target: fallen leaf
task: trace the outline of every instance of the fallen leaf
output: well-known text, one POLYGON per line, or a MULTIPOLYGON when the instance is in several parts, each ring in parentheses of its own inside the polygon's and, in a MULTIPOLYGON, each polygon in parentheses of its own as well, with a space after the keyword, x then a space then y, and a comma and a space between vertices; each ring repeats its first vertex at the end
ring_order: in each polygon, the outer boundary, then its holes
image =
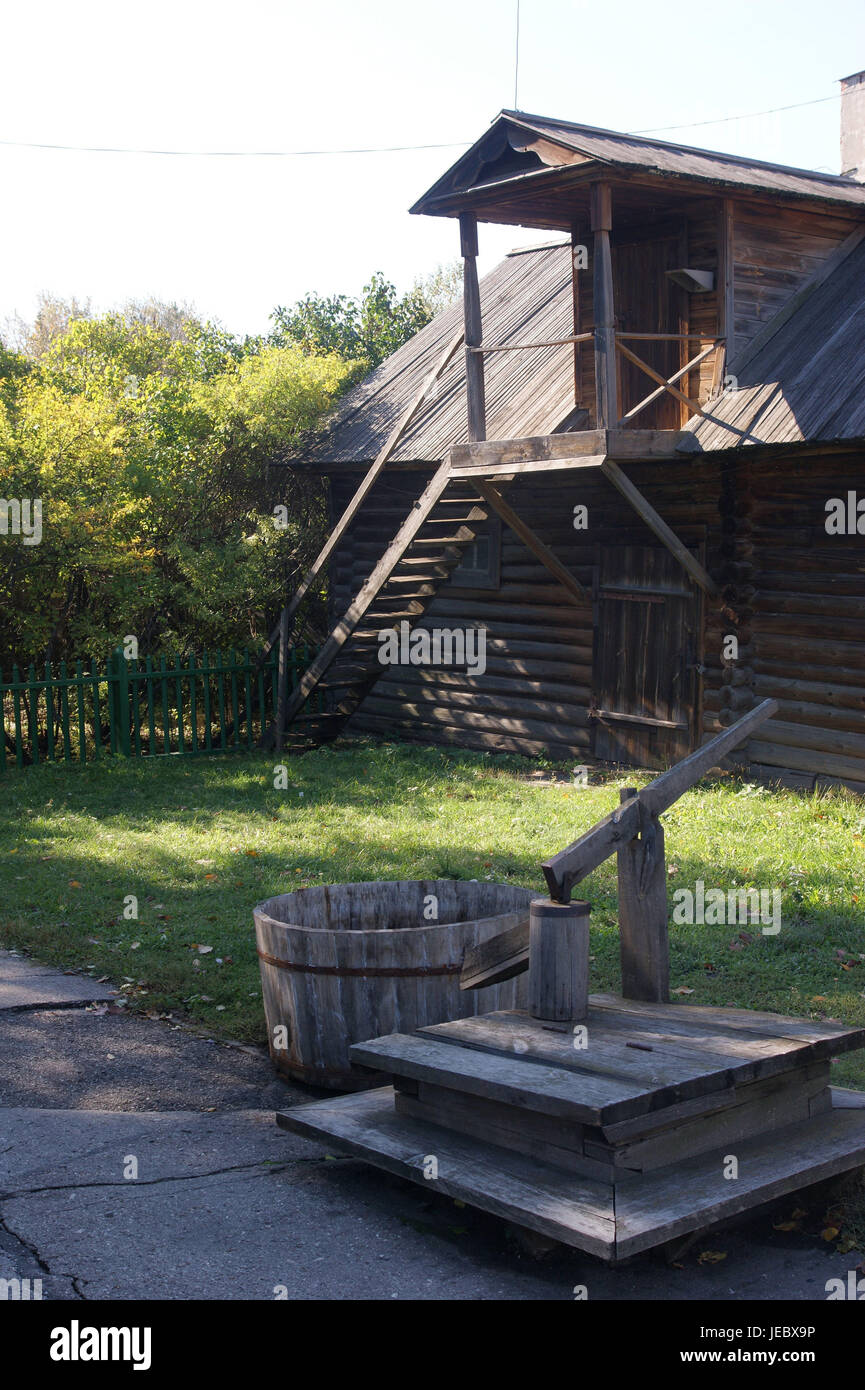
POLYGON ((719 1263, 727 1258, 727 1252, 723 1252, 712 1250, 707 1250, 700 1253, 698 1257, 698 1263, 703 1264, 712 1264, 719 1263))
POLYGON ((669 991, 675 995, 690 995, 695 992, 693 988, 682 986, 669 991))
POLYGON ((833 1241, 839 1236, 840 1232, 839 1227, 830 1225, 824 1228, 821 1233, 822 1239, 828 1243, 833 1241))
POLYGON ((743 950, 743 945, 739 940, 735 940, 728 943, 728 949, 733 950, 743 950))
POLYGON ((740 932, 738 935, 740 941, 747 945, 748 944, 752 944, 755 938, 752 934, 745 932, 740 932))
POLYGON ((77 889, 82 887, 82 884, 78 881, 70 878, 68 887, 77 889))
POLYGON ((206 881, 215 881, 218 877, 218 875, 214 873, 207 873, 204 877, 206 881))
POLYGON ((799 1224, 797 1220, 791 1220, 775 1223, 773 1223, 773 1229, 777 1231, 786 1232, 792 1231, 797 1229, 799 1224))

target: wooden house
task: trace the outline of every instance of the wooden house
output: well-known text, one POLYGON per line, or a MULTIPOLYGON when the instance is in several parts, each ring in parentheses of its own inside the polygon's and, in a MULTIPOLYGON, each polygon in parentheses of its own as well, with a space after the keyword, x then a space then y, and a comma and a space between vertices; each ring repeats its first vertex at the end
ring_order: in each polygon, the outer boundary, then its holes
MULTIPOLYGON (((751 774, 800 783, 838 782, 865 789, 865 76, 858 73, 842 87, 842 176, 812 172, 506 111, 415 205, 412 212, 456 220, 465 270, 464 302, 442 314, 343 399, 327 431, 290 464, 328 474, 334 531, 311 578, 330 562, 333 630, 319 658, 282 704, 278 735, 327 738, 345 728, 474 748, 658 767, 668 765, 768 696, 779 700, 779 712, 745 747, 751 774), (381 633, 402 623, 415 630, 483 629, 485 669, 444 662, 381 664, 381 633), (482 221, 549 230, 549 242, 514 252, 478 284, 477 227, 482 221), (328 713, 307 713, 316 688, 327 690, 328 713)), ((284 613, 284 632, 306 588, 284 613)))

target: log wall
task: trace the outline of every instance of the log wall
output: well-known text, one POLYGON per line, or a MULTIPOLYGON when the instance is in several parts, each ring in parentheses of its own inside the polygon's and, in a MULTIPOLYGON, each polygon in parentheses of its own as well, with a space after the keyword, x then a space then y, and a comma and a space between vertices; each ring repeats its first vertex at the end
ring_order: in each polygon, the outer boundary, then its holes
MULTIPOLYGON (((729 452, 700 459, 625 465, 627 473, 687 545, 704 548, 706 566, 722 587, 717 601, 707 601, 696 727, 706 739, 767 696, 781 701, 781 713, 747 749, 756 773, 803 781, 840 781, 865 792, 865 537, 827 535, 825 503, 831 497, 844 497, 865 474, 865 454, 757 456, 729 452), (724 640, 733 635, 739 642, 737 659, 724 659, 724 640)), ((387 736, 536 756, 589 758, 594 633, 591 603, 577 605, 515 535, 503 528, 501 586, 491 591, 462 587, 453 579, 443 583, 420 622, 424 627, 482 625, 487 629, 487 668, 482 676, 440 667, 388 667, 348 727, 387 736)), ((505 493, 508 501, 589 591, 601 549, 657 543, 634 512, 599 474, 557 475, 547 473, 519 478, 505 493), (588 531, 573 530, 573 509, 579 502, 589 507, 588 531)), ((428 475, 405 472, 386 477, 368 501, 360 520, 334 559, 332 608, 342 611, 386 546, 428 475)), ((334 480, 334 507, 344 506, 356 479, 345 474, 334 480)))
POLYGON ((776 205, 743 202, 737 200, 733 206, 734 286, 734 354, 739 351, 778 311, 859 223, 860 218, 805 211, 776 205))

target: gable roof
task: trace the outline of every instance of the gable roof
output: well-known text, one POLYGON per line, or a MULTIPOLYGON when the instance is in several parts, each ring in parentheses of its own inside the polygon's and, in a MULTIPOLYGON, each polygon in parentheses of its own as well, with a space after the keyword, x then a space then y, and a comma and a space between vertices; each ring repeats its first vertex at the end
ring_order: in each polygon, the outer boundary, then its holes
POLYGON ((712 419, 694 418, 686 427, 704 451, 759 444, 780 444, 802 440, 826 442, 856 439, 865 436, 865 235, 850 237, 829 276, 802 290, 792 313, 784 308, 730 369, 739 386, 708 405, 712 419), (738 437, 714 421, 723 421, 746 434, 738 437))
POLYGON ((412 213, 446 213, 458 210, 473 191, 489 196, 497 186, 503 192, 560 177, 565 170, 569 183, 597 179, 601 173, 616 170, 751 193, 814 200, 865 207, 865 184, 837 175, 795 168, 515 111, 502 110, 485 133, 411 208, 412 213), (520 167, 516 155, 524 156, 520 167))
MULTIPOLYGON (((388 435, 462 323, 462 303, 455 303, 407 342, 342 399, 323 433, 304 452, 298 462, 321 465, 371 462, 388 439, 388 435)), ((486 343, 537 342, 574 333, 570 245, 560 243, 513 252, 479 283, 486 343)), ((552 433, 574 410, 574 355, 571 346, 492 353, 485 357, 487 419, 489 438, 510 438, 552 433)), ((451 447, 468 441, 465 395, 465 358, 461 349, 417 412, 392 456, 392 463, 438 463, 451 447)))

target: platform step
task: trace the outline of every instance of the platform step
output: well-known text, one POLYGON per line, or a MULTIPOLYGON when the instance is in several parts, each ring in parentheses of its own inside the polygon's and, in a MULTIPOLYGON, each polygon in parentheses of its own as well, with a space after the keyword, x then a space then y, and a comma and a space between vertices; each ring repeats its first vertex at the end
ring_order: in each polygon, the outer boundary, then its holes
POLYGON ((393 1075, 419 1080, 595 1126, 607 1127, 693 1100, 698 1110, 724 1093, 748 1083, 793 1071, 864 1045, 865 1030, 800 1019, 680 1005, 643 1005, 609 996, 592 995, 582 1038, 568 1025, 546 1024, 521 1011, 502 1011, 420 1029, 415 1035, 396 1034, 355 1045, 350 1051, 354 1063, 393 1075))
POLYGON ((725 1178, 726 1147, 645 1175, 616 1188, 433 1125, 395 1113, 393 1089, 389 1087, 295 1107, 276 1116, 281 1127, 360 1158, 386 1170, 599 1257, 611 1263, 714 1224, 865 1164, 865 1109, 839 1108, 808 1122, 737 1144, 738 1176, 734 1182, 725 1178))

